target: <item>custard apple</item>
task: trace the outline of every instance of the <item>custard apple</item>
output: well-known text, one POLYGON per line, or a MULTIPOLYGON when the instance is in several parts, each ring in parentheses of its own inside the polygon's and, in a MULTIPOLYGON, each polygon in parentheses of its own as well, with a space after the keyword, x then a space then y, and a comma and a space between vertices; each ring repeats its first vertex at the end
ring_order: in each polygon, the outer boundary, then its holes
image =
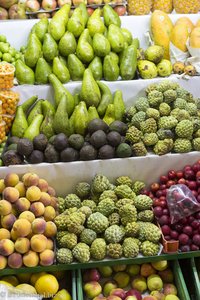
POLYGON ((96 213, 91 214, 87 220, 87 226, 88 228, 93 230, 97 233, 101 233, 104 232, 109 225, 109 223, 108 218, 99 212, 94 212, 96 213))
POLYGON ((84 243, 81 242, 79 243, 73 248, 72 252, 73 256, 77 261, 81 263, 85 263, 89 261, 90 259, 90 249, 88 245, 84 243))
POLYGON ((122 228, 120 226, 116 225, 112 225, 106 229, 104 234, 105 240, 109 243, 118 243, 122 240, 124 236, 124 232, 122 228))
POLYGON ((98 238, 96 239, 92 242, 90 250, 91 256, 93 259, 98 260, 103 260, 105 258, 106 254, 106 243, 104 239, 102 238, 98 238))
POLYGON ((56 259, 58 263, 63 264, 71 264, 73 262, 73 258, 72 251, 70 249, 64 248, 59 248, 61 249, 57 249, 56 252, 56 259))
POLYGON ((144 210, 151 209, 152 205, 153 205, 153 201, 149 196, 145 195, 139 195, 135 197, 134 202, 135 207, 139 210, 144 210))

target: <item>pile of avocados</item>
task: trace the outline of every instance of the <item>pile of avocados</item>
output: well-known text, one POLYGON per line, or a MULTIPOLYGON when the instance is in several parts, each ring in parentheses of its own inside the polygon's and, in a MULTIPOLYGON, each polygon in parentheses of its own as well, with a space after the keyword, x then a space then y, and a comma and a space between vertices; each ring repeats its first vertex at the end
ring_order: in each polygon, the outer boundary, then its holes
POLYGON ((37 135, 32 141, 26 138, 20 138, 13 136, 9 137, 4 151, 1 158, 4 166, 29 163, 32 164, 37 164, 45 162, 50 163, 62 162, 83 161, 102 159, 123 158, 132 156, 132 151, 131 147, 125 139, 126 132, 128 128, 127 124, 121 121, 113 121, 109 126, 101 119, 97 118, 92 120, 88 124, 87 133, 85 137, 79 134, 73 134, 67 137, 63 132, 53 136, 48 140, 44 134, 37 135))

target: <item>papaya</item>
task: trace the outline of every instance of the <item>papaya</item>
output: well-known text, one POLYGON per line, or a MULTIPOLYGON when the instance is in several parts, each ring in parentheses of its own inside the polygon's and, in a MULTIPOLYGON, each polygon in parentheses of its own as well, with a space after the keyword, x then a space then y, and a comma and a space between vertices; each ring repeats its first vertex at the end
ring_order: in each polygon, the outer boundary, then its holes
POLYGON ((163 47, 164 49, 164 58, 169 60, 170 56, 169 52, 170 36, 173 28, 173 24, 171 20, 167 14, 159 10, 155 10, 152 14, 151 16, 150 23, 151 32, 153 40, 155 44, 163 47))
POLYGON ((175 46, 179 49, 184 52, 186 52, 188 51, 186 45, 187 40, 191 32, 194 27, 193 23, 186 17, 182 17, 178 19, 173 28, 171 33, 170 40, 174 46, 175 46))
POLYGON ((191 47, 196 48, 200 48, 200 27, 195 27, 192 31, 191 33, 189 42, 191 47))

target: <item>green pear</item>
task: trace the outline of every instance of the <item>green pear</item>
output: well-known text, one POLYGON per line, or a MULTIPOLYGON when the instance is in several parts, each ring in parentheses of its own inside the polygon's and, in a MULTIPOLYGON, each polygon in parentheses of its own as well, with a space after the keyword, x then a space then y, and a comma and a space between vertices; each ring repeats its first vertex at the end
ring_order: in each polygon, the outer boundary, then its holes
POLYGON ((33 120, 27 129, 25 130, 24 135, 23 137, 26 138, 30 139, 28 140, 33 140, 38 134, 39 136, 40 131, 40 127, 42 123, 43 119, 43 115, 42 114, 38 114, 33 120))
POLYGON ((110 51, 111 49, 110 44, 108 40, 103 34, 97 33, 96 33, 93 38, 93 49, 96 56, 103 57, 107 55, 110 51))
POLYGON ((46 134, 45 135, 49 140, 55 133, 53 127, 53 122, 55 113, 52 112, 52 110, 48 110, 40 127, 40 133, 46 134))
POLYGON ((58 46, 56 42, 51 35, 52 34, 46 33, 44 37, 43 45, 42 49, 43 51, 43 55, 46 60, 46 61, 51 62, 54 58, 54 57, 58 55, 58 46))
POLYGON ((64 57, 59 55, 60 62, 61 60, 63 64, 67 67, 68 67, 67 63, 67 59, 64 57))
POLYGON ((109 56, 117 63, 115 64, 119 64, 119 57, 116 53, 111 51, 109 54, 109 56))
POLYGON ((67 26, 67 30, 73 34, 76 38, 80 36, 83 31, 85 27, 85 25, 84 18, 83 18, 81 9, 78 6, 74 11, 68 22, 67 26))
POLYGON ((131 45, 129 46, 123 50, 123 54, 120 61, 120 74, 122 79, 125 80, 132 80, 135 76, 137 68, 137 48, 133 45, 131 45))
POLYGON ((85 29, 79 38, 76 51, 77 57, 84 63, 90 63, 94 57, 94 51, 92 45, 91 36, 90 38, 89 30, 87 29, 85 29))
POLYGON ((67 57, 68 55, 76 52, 76 49, 77 45, 76 40, 72 32, 66 32, 60 40, 58 46, 59 52, 62 56, 67 57))
POLYGON ((82 63, 79 59, 75 54, 70 54, 68 57, 68 62, 67 60, 68 66, 68 67, 71 79, 74 81, 82 80, 85 69, 84 65, 82 63))
POLYGON ((105 4, 103 8, 103 12, 104 22, 107 27, 112 24, 117 25, 115 26, 121 27, 121 20, 119 16, 112 7, 108 4, 105 4))
POLYGON ((44 36, 47 32, 48 31, 48 27, 49 23, 48 18, 42 18, 41 20, 34 25, 31 31, 33 33, 35 33, 40 41, 43 42, 44 36))
POLYGON ((103 75, 105 80, 110 81, 116 81, 118 79, 119 75, 119 67, 115 60, 114 61, 110 55, 106 55, 103 62, 103 75))
POLYGON ((106 111, 108 105, 111 104, 112 104, 113 100, 112 94, 108 86, 104 83, 100 81, 97 81, 97 83, 100 89, 101 93, 101 99, 99 104, 97 108, 97 111, 100 116, 103 117, 106 111))
POLYGON ((48 82, 48 77, 52 72, 51 66, 47 63, 45 59, 41 57, 41 58, 38 59, 35 70, 35 83, 38 84, 47 84, 48 82))
POLYGON ((38 98, 38 96, 34 95, 36 96, 33 96, 29 98, 21 104, 21 106, 25 114, 26 115, 33 105, 34 105, 38 98))
POLYGON ((35 80, 35 76, 33 70, 29 67, 22 61, 18 59, 15 64, 15 75, 20 85, 25 84, 34 84, 35 80))
POLYGON ((121 90, 117 90, 114 95, 113 99, 113 103, 115 108, 115 119, 121 121, 122 121, 125 113, 125 104, 123 98, 122 92, 121 90))
POLYGON ((87 9, 86 4, 82 2, 83 3, 80 3, 78 7, 81 9, 82 15, 84 21, 84 25, 85 27, 88 21, 89 17, 89 15, 87 9))
POLYGON ((46 115, 50 110, 52 113, 53 114, 55 114, 55 109, 52 103, 51 103, 47 100, 43 100, 42 103, 42 113, 45 117, 46 115))
POLYGON ((95 80, 101 80, 103 76, 103 68, 101 58, 96 56, 91 62, 88 67, 92 72, 93 76, 95 80))
POLYGON ((113 24, 110 24, 108 28, 108 37, 107 37, 110 43, 112 51, 117 53, 122 51, 124 47, 125 40, 121 30, 119 27, 113 24))
POLYGON ((99 117, 96 107, 92 106, 91 105, 88 109, 88 123, 92 120, 98 118, 99 118, 99 117))
POLYGON ((49 24, 48 31, 51 35, 55 41, 59 41, 64 34, 66 29, 67 22, 68 22, 71 5, 67 4, 66 4, 60 8, 55 14, 51 20, 49 24))
POLYGON ((53 130, 54 130, 56 134, 61 133, 63 133, 67 135, 68 136, 71 134, 69 124, 69 122, 67 110, 68 103, 67 96, 64 94, 63 94, 56 111, 53 122, 53 130))
POLYGON ((132 34, 129 30, 125 28, 121 28, 121 31, 124 37, 126 43, 127 41, 128 45, 131 45, 133 40, 132 34))
POLYGON ((12 136, 15 136, 21 138, 24 136, 24 133, 28 127, 28 123, 26 119, 26 115, 25 114, 22 106, 18 106, 16 112, 15 118, 12 125, 11 132, 12 136))
POLYGON ((24 58, 26 65, 32 68, 35 67, 36 64, 39 58, 42 54, 42 46, 40 41, 35 33, 31 33, 29 37, 28 44, 26 50, 24 54, 24 58))
POLYGON ((34 119, 38 114, 42 114, 42 104, 43 100, 41 98, 40 101, 39 99, 29 113, 27 118, 28 124, 29 125, 31 124, 34 119))
POLYGON ((70 74, 68 69, 62 62, 59 58, 60 57, 55 57, 53 60, 53 65, 52 70, 54 75, 55 74, 59 80, 63 83, 67 83, 70 79, 70 74))
POLYGON ((50 74, 49 77, 49 81, 52 85, 54 90, 54 97, 56 105, 57 107, 64 93, 67 97, 68 104, 67 106, 67 110, 68 116, 72 116, 71 115, 74 109, 74 99, 70 92, 65 88, 59 80, 54 74, 50 74))
POLYGON ((80 101, 80 98, 79 93, 76 93, 74 96, 75 106, 75 108, 77 104, 78 105, 80 101))
POLYGON ((101 33, 103 34, 105 30, 105 27, 102 19, 101 18, 101 10, 100 8, 96 8, 90 17, 87 24, 87 27, 91 36, 93 37, 95 33, 101 33))
POLYGON ((84 136, 86 132, 88 123, 88 113, 86 105, 87 104, 83 101, 81 101, 78 105, 76 109, 76 111, 74 119, 74 129, 75 133, 80 134, 84 136))
POLYGON ((103 118, 103 121, 107 123, 107 125, 109 125, 113 122, 115 121, 115 108, 114 104, 109 104, 107 107, 105 114, 103 118))
POLYGON ((82 85, 81 89, 80 96, 81 101, 85 101, 87 107, 92 106, 98 107, 101 97, 101 95, 98 84, 96 82, 90 69, 89 68, 85 70, 83 78, 82 85))

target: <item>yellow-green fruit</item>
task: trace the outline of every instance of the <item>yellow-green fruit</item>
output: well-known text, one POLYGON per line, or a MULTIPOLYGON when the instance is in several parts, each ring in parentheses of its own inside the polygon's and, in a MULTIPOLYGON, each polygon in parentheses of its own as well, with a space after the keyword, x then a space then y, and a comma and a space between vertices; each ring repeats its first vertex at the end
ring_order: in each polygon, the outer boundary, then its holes
POLYGON ((198 12, 200 9, 200 4, 199 0, 173 0, 173 5, 176 12, 177 13, 183 14, 187 14, 194 13, 192 14, 198 13, 198 12))
POLYGON ((158 75, 162 77, 170 76, 172 72, 173 67, 172 66, 171 62, 170 61, 166 59, 162 59, 160 63, 157 65, 158 75))
POLYGON ((173 0, 153 0, 153 4, 152 11, 156 10, 160 10, 166 13, 171 13, 173 9, 173 0))
POLYGON ((70 300, 72 299, 70 294, 69 293, 66 289, 61 289, 63 290, 58 291, 58 293, 54 296, 52 300, 70 300))
POLYGON ((155 274, 152 275, 150 275, 147 279, 147 285, 149 290, 152 291, 157 290, 161 290, 163 287, 163 283, 161 278, 159 278, 161 277, 155 274))
POLYGON ((128 3, 128 14, 131 15, 142 15, 149 14, 152 6, 152 0, 129 0, 128 3))

